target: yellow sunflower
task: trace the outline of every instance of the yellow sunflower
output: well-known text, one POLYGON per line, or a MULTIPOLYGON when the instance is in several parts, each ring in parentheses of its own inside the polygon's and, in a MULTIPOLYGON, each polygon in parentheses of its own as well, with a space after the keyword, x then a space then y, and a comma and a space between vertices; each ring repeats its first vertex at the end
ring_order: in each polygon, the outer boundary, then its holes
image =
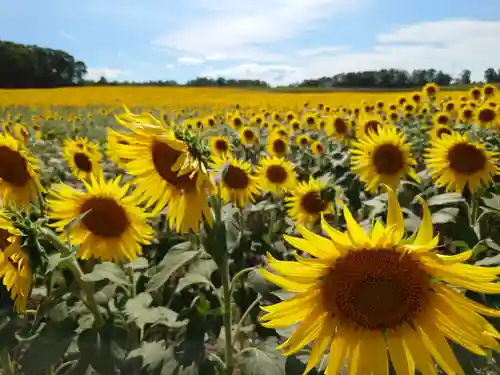
POLYGON ((329 121, 326 128, 326 133, 328 136, 332 136, 337 139, 342 141, 349 137, 350 130, 351 128, 349 120, 339 116, 332 116, 329 121))
POLYGON ((497 88, 495 85, 491 84, 485 84, 482 89, 483 94, 485 98, 489 98, 495 95, 497 90, 497 88))
POLYGON ((91 175, 97 176, 101 171, 101 167, 102 155, 98 147, 95 143, 89 141, 85 138, 80 138, 76 139, 68 139, 64 141, 63 155, 65 160, 66 160, 73 175, 80 180, 88 180, 91 175))
POLYGON ((0 211, 0 277, 5 288, 10 292, 11 298, 14 302, 14 310, 19 313, 26 312, 27 301, 31 291, 33 277, 27 254, 21 248, 21 232, 15 227, 13 223, 3 211, 0 211))
POLYGON ((378 134, 374 133, 364 137, 353 143, 351 163, 352 163, 352 169, 365 184, 365 189, 373 193, 377 192, 381 184, 385 184, 396 190, 399 185, 400 181, 404 176, 408 175, 417 181, 419 180, 412 166, 417 164, 411 153, 411 148, 409 144, 405 142, 405 135, 394 128, 387 127, 380 130, 378 134))
POLYGON ((252 173, 252 166, 248 162, 236 159, 232 155, 227 158, 218 158, 213 161, 213 169, 219 170, 215 174, 221 173, 222 175, 219 185, 220 194, 224 202, 227 203, 232 202, 239 207, 243 207, 246 203, 255 201, 255 195, 258 194, 259 190, 256 177, 252 173))
POLYGON ((431 147, 427 149, 425 157, 427 166, 431 175, 438 186, 445 186, 447 191, 455 191, 460 194, 462 193, 466 185, 472 193, 478 190, 480 186, 491 183, 493 175, 497 174, 499 170, 496 164, 498 161, 498 153, 490 151, 485 149, 484 145, 478 142, 471 142, 466 134, 462 134, 455 132, 449 136, 435 139, 431 143, 431 147))
POLYGON ((146 208, 153 207, 153 215, 157 214, 169 205, 166 214, 170 227, 181 233, 192 231, 197 232, 203 219, 211 224, 212 216, 208 201, 208 197, 213 187, 207 170, 204 164, 194 156, 186 143, 176 137, 174 131, 142 123, 140 127, 133 127, 133 142, 129 145, 119 145, 116 150, 118 157, 132 160, 124 167, 130 175, 134 176, 133 182, 136 186, 134 193, 139 196, 141 201, 146 203, 146 208))
POLYGON ((436 125, 451 125, 451 116, 449 113, 445 112, 438 112, 434 114, 433 119, 433 123, 436 125))
POLYGON ((261 318, 267 328, 282 328, 298 324, 289 338, 277 348, 292 356, 311 342, 313 348, 304 374, 313 369, 329 348, 329 353, 326 373, 332 375, 340 374, 347 363, 347 374, 388 374, 391 360, 396 374, 414 374, 416 369, 425 374, 436 374, 435 362, 448 374, 464 374, 447 340, 451 340, 479 355, 487 356, 486 347, 499 351, 499 333, 482 315, 500 317, 500 312, 468 299, 460 289, 469 289, 482 293, 500 293, 500 285, 497 281, 500 267, 481 267, 462 263, 472 257, 472 250, 453 256, 446 256, 435 253, 439 236, 433 237, 432 216, 427 206, 422 199, 423 220, 418 232, 405 239, 403 214, 394 192, 389 188, 388 213, 385 227, 378 219, 368 234, 355 219, 348 208, 344 206, 344 215, 347 225, 347 232, 341 232, 322 220, 322 229, 329 237, 320 236, 302 227, 297 227, 303 238, 284 235, 285 240, 299 250, 309 253, 313 257, 307 258, 296 255, 297 261, 279 261, 268 255, 269 268, 275 273, 262 269, 262 275, 269 281, 296 295, 278 304, 261 307, 267 314, 261 318))
POLYGON ((311 128, 316 127, 317 115, 316 113, 312 112, 308 112, 304 114, 302 120, 306 127, 310 129, 311 128))
POLYGON ((468 92, 471 99, 476 101, 480 100, 482 95, 482 91, 481 88, 477 87, 474 87, 468 90, 470 91, 468 92))
POLYGON ((228 120, 228 124, 233 128, 238 131, 239 131, 244 124, 243 120, 240 115, 236 114, 233 114, 228 120))
POLYGON ((286 156, 288 149, 288 144, 286 140, 282 137, 275 133, 269 135, 266 148, 267 153, 271 156, 279 157, 283 157, 286 156))
POLYGON ((438 85, 432 82, 429 83, 428 83, 423 87, 422 91, 425 96, 432 99, 435 98, 440 89, 438 85))
POLYGON ((107 150, 107 155, 108 159, 115 163, 119 167, 124 168, 127 162, 131 161, 130 160, 119 157, 116 152, 116 148, 120 145, 129 145, 132 141, 130 135, 125 134, 112 129, 113 128, 108 128, 107 139, 107 144, 106 142, 107 150))
POLYGON ((19 141, 26 145, 29 141, 29 133, 26 127, 20 123, 16 123, 13 127, 12 131, 15 138, 19 141))
POLYGON ((29 209, 31 202, 37 199, 38 191, 42 190, 37 173, 39 169, 37 160, 31 156, 28 150, 19 142, 7 133, 0 135, 0 204, 5 206, 8 205, 14 205, 20 208, 29 209))
POLYGON ((257 135, 254 130, 250 127, 249 126, 245 126, 240 129, 239 134, 240 140, 243 145, 253 145, 259 143, 259 139, 257 135))
POLYGON ((223 136, 214 136, 209 139, 209 145, 211 152, 212 156, 223 156, 228 154, 231 153, 231 146, 227 137, 223 136))
POLYGON ((311 150, 314 156, 315 155, 323 155, 325 150, 323 145, 319 140, 315 141, 311 144, 311 150))
POLYGON ((460 109, 459 118, 462 123, 467 124, 471 123, 475 115, 475 112, 473 108, 467 105, 460 109))
POLYGON ((379 130, 388 125, 384 124, 381 118, 374 116, 366 116, 357 123, 356 130, 356 138, 360 138, 371 133, 371 132, 378 133, 379 130))
POLYGON ((453 134, 453 130, 448 126, 444 125, 434 125, 432 129, 430 130, 429 135, 429 136, 431 140, 443 138, 441 137, 445 136, 453 134))
POLYGON ((321 192, 327 187, 327 182, 310 177, 309 181, 305 182, 299 182, 295 189, 291 193, 291 197, 285 197, 285 204, 287 208, 289 216, 299 225, 310 225, 315 223, 319 219, 321 214, 332 214, 334 210, 333 204, 322 199, 321 192))
POLYGON ((476 117, 478 125, 486 128, 491 127, 495 127, 497 120, 498 116, 495 108, 491 107, 488 102, 486 102, 476 109, 476 117))
POLYGON ((302 125, 300 121, 296 119, 292 119, 290 122, 290 126, 293 130, 294 131, 298 131, 302 129, 302 125))
POLYGON ((258 183, 259 188, 264 191, 279 194, 287 192, 293 189, 297 183, 296 173, 293 165, 283 158, 271 157, 273 158, 262 158, 257 169, 258 183))
POLYGON ((50 197, 47 201, 49 210, 48 215, 54 222, 52 226, 62 233, 63 241, 67 240, 67 235, 65 231, 69 228, 69 240, 72 245, 79 245, 77 255, 83 259, 97 258, 106 261, 134 260, 137 255, 142 253, 142 245, 149 245, 154 236, 154 231, 147 221, 148 215, 138 206, 137 197, 127 194, 130 188, 128 184, 120 185, 121 177, 106 181, 101 175, 98 179, 91 174, 89 182, 84 182, 85 192, 75 189, 67 184, 57 185, 49 193, 50 197))
POLYGON ((296 144, 300 147, 305 147, 309 145, 311 141, 310 137, 307 135, 304 134, 299 136, 296 139, 296 144))

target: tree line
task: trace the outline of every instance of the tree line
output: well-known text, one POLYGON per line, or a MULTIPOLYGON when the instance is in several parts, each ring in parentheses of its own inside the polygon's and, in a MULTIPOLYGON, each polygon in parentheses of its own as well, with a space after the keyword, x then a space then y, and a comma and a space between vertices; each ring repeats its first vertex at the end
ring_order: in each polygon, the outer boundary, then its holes
MULTIPOLYGON (((138 82, 130 81, 108 81, 104 76, 96 81, 85 79, 87 72, 86 64, 65 51, 51 49, 33 45, 26 45, 0 40, 0 88, 47 88, 80 85, 170 86, 181 86, 176 80, 162 80, 138 82)), ((459 76, 455 77, 441 70, 431 69, 416 69, 410 72, 402 69, 383 69, 379 70, 342 73, 331 76, 305 80, 283 87, 294 88, 301 87, 312 88, 316 87, 325 88, 392 88, 396 89, 421 87, 430 81, 443 86, 454 84, 472 84, 471 71, 467 69, 463 70, 459 76)), ((239 87, 270 88, 269 84, 262 80, 198 77, 187 82, 183 86, 210 87, 239 87)), ((484 81, 488 83, 500 82, 500 69, 489 68, 484 71, 484 81)))

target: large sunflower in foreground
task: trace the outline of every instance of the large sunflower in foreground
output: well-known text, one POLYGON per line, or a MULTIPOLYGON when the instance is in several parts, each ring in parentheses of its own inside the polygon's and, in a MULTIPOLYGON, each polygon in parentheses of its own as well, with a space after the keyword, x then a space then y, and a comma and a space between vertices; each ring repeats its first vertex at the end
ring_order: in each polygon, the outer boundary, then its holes
POLYGON ((494 175, 498 173, 500 169, 495 165, 498 161, 498 152, 486 150, 483 144, 469 140, 467 134, 462 134, 455 132, 449 136, 432 140, 430 148, 426 149, 425 159, 428 168, 432 177, 438 186, 445 186, 447 191, 454 191, 461 194, 467 184, 470 192, 474 193, 483 185, 490 183, 494 175))
POLYGON ((170 228, 182 233, 190 231, 198 232, 201 222, 205 220, 210 223, 212 218, 208 201, 208 197, 213 187, 206 167, 198 158, 193 155, 187 143, 177 137, 173 131, 158 126, 140 123, 128 128, 134 131, 131 144, 118 146, 115 153, 121 158, 131 160, 125 165, 126 172, 135 177, 133 182, 136 186, 134 193, 140 196, 140 200, 146 203, 146 207, 153 207, 153 214, 157 214, 168 206, 166 214, 170 228))
POLYGON ((154 236, 153 228, 147 222, 148 215, 138 206, 136 197, 127 194, 130 188, 129 184, 120 185, 121 177, 106 182, 101 175, 98 179, 91 175, 89 182, 84 182, 85 192, 75 189, 67 184, 57 185, 49 193, 50 197, 47 201, 49 210, 48 216, 55 222, 51 225, 61 232, 64 241, 68 240, 65 231, 69 229, 69 240, 72 245, 79 245, 77 255, 83 259, 97 258, 106 261, 134 260, 137 255, 142 253, 142 246, 150 243, 154 236))
POLYGON ((2 282, 6 289, 10 292, 11 298, 14 302, 14 310, 19 313, 23 313, 26 309, 27 305, 27 300, 31 291, 33 277, 27 254, 21 248, 21 234, 4 212, 0 210, 0 277, 2 282))
POLYGON ((412 166, 417 164, 411 153, 411 148, 409 144, 405 142, 405 135, 392 127, 381 128, 378 133, 371 132, 370 134, 359 139, 352 144, 352 169, 365 184, 366 190, 376 194, 381 184, 385 184, 396 190, 402 178, 407 175, 418 181, 418 178, 412 166))
POLYGON ((242 207, 247 203, 254 202, 255 196, 259 191, 257 183, 257 179, 252 173, 252 166, 248 162, 237 159, 231 155, 226 158, 216 158, 213 162, 213 169, 217 170, 217 174, 221 173, 222 175, 219 183, 220 195, 225 203, 234 202, 235 205, 242 207))
POLYGON ((38 190, 42 190, 37 173, 39 169, 37 160, 31 156, 28 150, 18 141, 8 134, 0 134, 0 205, 14 205, 20 208, 29 209, 31 202, 37 199, 38 190))
POLYGON ((288 210, 288 214, 294 222, 300 225, 311 225, 318 221, 318 220, 322 214, 332 214, 334 211, 333 204, 321 198, 321 192, 327 187, 327 182, 310 177, 309 181, 305 182, 300 182, 292 192, 290 197, 285 197, 285 204, 288 210))
POLYGON ((101 167, 102 155, 97 144, 89 142, 87 138, 78 138, 76 139, 68 139, 64 141, 63 155, 73 175, 80 180, 88 180, 91 175, 98 176, 101 171, 101 167))
POLYGON ((283 158, 272 157, 274 158, 262 158, 257 169, 258 183, 260 189, 266 192, 271 192, 277 194, 285 193, 291 190, 296 186, 297 180, 294 166, 289 162, 283 158))
POLYGON ((472 250, 453 256, 443 256, 435 252, 439 237, 433 237, 432 215, 423 200, 423 220, 419 231, 409 238, 404 238, 404 225, 402 212, 394 192, 389 188, 388 214, 385 228, 378 219, 368 234, 356 221, 348 208, 343 208, 348 231, 342 232, 332 227, 323 219, 322 228, 329 238, 318 235, 302 227, 297 227, 303 238, 284 236, 285 240, 296 248, 311 254, 311 258, 296 257, 298 261, 279 261, 268 255, 269 266, 273 273, 263 269, 262 274, 267 280, 297 295, 275 305, 261 307, 267 314, 262 317, 263 325, 270 328, 281 328, 299 324, 291 335, 279 348, 291 356, 313 341, 306 372, 312 370, 329 347, 327 374, 334 375, 341 373, 346 363, 350 374, 389 374, 389 359, 397 374, 414 374, 416 369, 425 374, 436 374, 435 362, 448 374, 464 374, 448 342, 449 339, 479 355, 487 356, 486 348, 500 350, 497 340, 500 335, 481 315, 500 317, 500 312, 486 307, 465 297, 457 288, 469 289, 481 293, 500 293, 500 284, 496 282, 500 267, 485 268, 461 263, 472 257, 472 250))

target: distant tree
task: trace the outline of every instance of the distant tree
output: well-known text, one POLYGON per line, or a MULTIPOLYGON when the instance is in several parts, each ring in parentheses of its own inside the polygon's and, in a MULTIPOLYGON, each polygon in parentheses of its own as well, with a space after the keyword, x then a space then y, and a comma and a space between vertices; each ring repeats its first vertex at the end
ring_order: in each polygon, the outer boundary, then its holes
POLYGON ((108 83, 107 79, 103 76, 101 76, 101 77, 97 83, 99 85, 107 85, 108 83))
POLYGON ((487 83, 497 82, 500 81, 500 76, 493 68, 489 68, 485 70, 484 74, 484 78, 487 83))
POLYGON ((464 69, 460 75, 459 80, 458 78, 458 83, 463 84, 470 84, 471 82, 471 71, 468 69, 464 69))

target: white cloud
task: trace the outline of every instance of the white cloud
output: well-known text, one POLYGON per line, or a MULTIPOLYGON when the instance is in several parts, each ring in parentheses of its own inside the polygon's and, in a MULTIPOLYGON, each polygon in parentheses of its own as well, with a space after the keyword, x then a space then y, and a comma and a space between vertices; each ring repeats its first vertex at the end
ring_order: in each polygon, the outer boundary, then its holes
POLYGON ((291 38, 306 30, 312 23, 336 13, 345 12, 358 6, 367 0, 254 0, 250 2, 237 2, 230 0, 195 0, 197 6, 205 9, 201 17, 185 23, 178 29, 174 29, 166 34, 151 41, 155 45, 160 45, 180 52, 208 56, 219 56, 220 61, 223 55, 227 59, 253 61, 281 61, 284 57, 276 53, 270 53, 264 50, 265 46, 291 38))
POLYGON ((183 65, 199 65, 203 63, 204 61, 203 59, 188 57, 180 57, 177 59, 177 63, 183 65))
POLYGON ((115 79, 121 77, 121 76, 129 74, 129 72, 124 70, 112 68, 101 67, 99 68, 88 68, 87 70, 87 74, 85 78, 91 80, 98 80, 102 77, 104 77, 109 80, 110 79, 115 79))
POLYGON ((170 69, 174 68, 174 64, 166 64, 165 67, 166 69, 170 69))
POLYGON ((289 81, 292 77, 297 76, 300 72, 300 68, 296 68, 286 65, 280 65, 247 63, 224 69, 213 69, 204 71, 199 75, 213 78, 224 77, 224 78, 247 79, 258 79, 263 80, 271 84, 278 84, 289 81))
POLYGON ((333 45, 335 46, 325 46, 313 48, 302 49, 297 51, 297 54, 300 56, 306 57, 325 54, 336 53, 344 51, 347 48, 344 46, 337 46, 333 45))
POLYGON ((454 19, 439 21, 417 23, 397 28, 390 32, 382 33, 376 36, 376 43, 368 50, 352 52, 347 49, 331 54, 331 49, 314 49, 298 51, 297 54, 303 58, 294 58, 295 66, 255 64, 242 64, 215 72, 228 76, 235 74, 250 76, 255 79, 273 78, 275 84, 292 83, 308 78, 331 76, 344 72, 398 68, 409 70, 431 68, 441 70, 456 76, 464 69, 469 69, 473 72, 472 79, 479 80, 483 78, 484 70, 490 67, 499 68, 500 60, 496 46, 500 45, 500 21, 490 21, 454 19), (282 74, 275 73, 281 69, 282 74))
POLYGON ((75 36, 72 34, 65 31, 61 31, 59 34, 60 37, 64 39, 70 40, 71 41, 75 39, 75 36))

